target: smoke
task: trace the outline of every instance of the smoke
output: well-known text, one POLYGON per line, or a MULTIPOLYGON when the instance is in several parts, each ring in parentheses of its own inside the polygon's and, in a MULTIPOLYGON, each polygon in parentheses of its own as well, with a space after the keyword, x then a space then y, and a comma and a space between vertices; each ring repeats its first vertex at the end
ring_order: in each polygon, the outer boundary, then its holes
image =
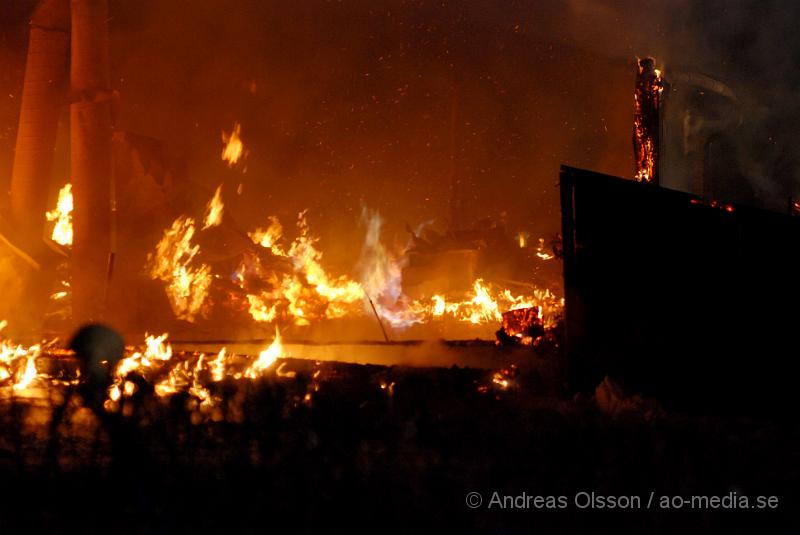
MULTIPOLYGON (((724 154, 715 155, 728 160, 728 164, 717 162, 716 167, 723 167, 723 174, 738 175, 749 184, 756 204, 784 211, 787 195, 800 195, 800 160, 797 149, 800 138, 796 126, 800 113, 797 98, 800 80, 796 59, 800 50, 800 39, 795 22, 800 14, 800 5, 790 0, 727 0, 630 1, 604 2, 592 0, 570 0, 567 37, 587 48, 601 41, 603 53, 618 57, 646 54, 656 56, 669 82, 671 72, 700 73, 726 84, 736 96, 737 112, 741 119, 738 124, 725 126, 724 154)), ((695 118, 695 126, 714 121, 718 117, 695 118)))

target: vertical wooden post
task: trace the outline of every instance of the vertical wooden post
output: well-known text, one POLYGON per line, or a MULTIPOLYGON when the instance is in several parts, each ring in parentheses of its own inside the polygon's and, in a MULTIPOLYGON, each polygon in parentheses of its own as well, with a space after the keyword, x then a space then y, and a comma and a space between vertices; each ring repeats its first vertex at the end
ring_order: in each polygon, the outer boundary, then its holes
POLYGON ((30 254, 37 256, 44 246, 45 214, 47 207, 47 193, 53 170, 54 150, 61 107, 66 103, 68 73, 69 69, 70 23, 69 0, 43 0, 37 7, 31 19, 31 26, 19 121, 10 190, 10 211, 15 233, 15 241, 30 254))
POLYGON ((633 139, 634 156, 636 165, 634 178, 638 181, 659 185, 659 163, 661 116, 660 111, 662 91, 664 86, 660 71, 655 68, 655 60, 650 57, 637 59, 637 76, 634 96, 635 100, 633 139))
POLYGON ((70 109, 71 133, 71 169, 74 199, 73 221, 74 235, 72 258, 73 316, 78 323, 101 320, 103 316, 111 260, 111 145, 112 131, 109 81, 108 0, 71 0, 72 18, 71 104, 70 109))

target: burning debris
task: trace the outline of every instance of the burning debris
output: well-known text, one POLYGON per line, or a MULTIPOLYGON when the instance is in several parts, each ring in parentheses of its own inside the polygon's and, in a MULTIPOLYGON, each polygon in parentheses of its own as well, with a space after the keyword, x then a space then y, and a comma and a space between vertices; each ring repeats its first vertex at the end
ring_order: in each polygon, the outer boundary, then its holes
POLYGON ((501 329, 497 331, 497 337, 498 343, 509 345, 518 344, 528 346, 533 345, 534 341, 545 334, 544 326, 541 307, 536 306, 510 310, 502 315, 501 329))
POLYGON ((660 149, 661 109, 664 84, 661 73, 655 66, 655 60, 651 57, 637 59, 638 69, 634 96, 635 104, 633 138, 633 145, 636 168, 635 177, 636 181, 658 184, 659 178, 658 158, 660 149))

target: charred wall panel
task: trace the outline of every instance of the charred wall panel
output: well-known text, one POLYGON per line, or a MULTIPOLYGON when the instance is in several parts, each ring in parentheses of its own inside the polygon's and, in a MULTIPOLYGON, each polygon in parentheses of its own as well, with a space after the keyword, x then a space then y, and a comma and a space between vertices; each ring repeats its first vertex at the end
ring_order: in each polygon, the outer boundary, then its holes
POLYGON ((795 364, 794 335, 798 325, 800 220, 781 214, 745 207, 711 206, 693 195, 592 172, 562 166, 561 185, 567 349, 573 386, 589 389, 608 373, 646 394, 653 395, 672 407, 713 407, 721 410, 796 405, 791 394, 795 364))

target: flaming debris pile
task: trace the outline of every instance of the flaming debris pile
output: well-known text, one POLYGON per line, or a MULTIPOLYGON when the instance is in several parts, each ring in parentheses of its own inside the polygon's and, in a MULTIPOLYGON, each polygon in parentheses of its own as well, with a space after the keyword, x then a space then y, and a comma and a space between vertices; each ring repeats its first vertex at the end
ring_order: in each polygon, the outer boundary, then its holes
MULTIPOLYGON (((304 327, 318 321, 375 316, 395 333, 416 325, 447 321, 465 325, 483 326, 501 322, 506 311, 537 307, 542 325, 548 329, 556 324, 563 308, 563 301, 550 290, 531 283, 534 276, 533 266, 526 267, 528 279, 499 287, 477 272, 457 282, 445 281, 442 287, 429 286, 423 291, 407 291, 402 283, 410 255, 420 251, 429 256, 445 256, 453 251, 479 251, 485 241, 478 233, 464 241, 457 237, 438 241, 415 235, 404 245, 392 248, 382 242, 383 220, 378 212, 363 208, 361 220, 365 233, 360 255, 349 273, 333 273, 325 263, 318 237, 312 232, 306 210, 297 215, 294 237, 287 237, 277 216, 268 216, 263 227, 245 233, 224 214, 223 183, 216 188, 203 213, 177 216, 148 255, 144 268, 150 279, 161 281, 174 317, 190 323, 209 318, 218 310, 238 321, 304 327), (227 235, 240 237, 238 249, 229 256, 208 253, 206 244, 218 242, 228 246, 227 235)), ((72 243, 72 188, 68 183, 59 193, 57 207, 44 215, 54 224, 52 240, 67 247, 72 243)), ((241 125, 237 122, 230 133, 223 132, 222 160, 237 172, 245 172, 239 166, 247 153, 241 138, 241 125)), ((532 247, 529 262, 543 262, 553 258, 540 238, 534 253, 532 247)), ((54 301, 63 298, 68 291, 69 280, 51 296, 54 301)), ((517 237, 502 235, 512 245, 517 237)), ((512 246, 519 256, 528 252, 512 246)))
MULTIPOLYGON (((402 293, 402 268, 405 260, 402 255, 390 255, 378 240, 374 223, 370 223, 365 242, 360 281, 355 281, 345 275, 335 276, 329 274, 322 265, 323 254, 316 246, 318 240, 311 234, 305 212, 298 214, 297 226, 298 236, 287 246, 283 245, 283 229, 279 220, 272 215, 266 230, 258 229, 248 234, 260 250, 246 252, 230 279, 244 294, 249 314, 256 322, 308 325, 312 321, 370 314, 368 299, 372 298, 378 315, 393 328, 399 329, 445 317, 476 325, 500 322, 504 311, 536 306, 541 308, 544 323, 551 328, 557 321, 564 303, 549 290, 534 288, 529 295, 514 295, 509 289, 497 289, 480 278, 474 280, 471 290, 461 295, 436 294, 412 300, 402 293)), ((150 274, 171 283, 167 290, 175 311, 191 310, 179 317, 191 321, 200 308, 212 278, 208 270, 193 271, 187 267, 199 249, 189 244, 193 228, 191 218, 181 218, 167 231, 154 256, 160 269, 150 274), (194 296, 194 306, 180 305, 175 296, 194 296), (193 291, 190 282, 199 279, 208 284, 199 286, 193 291)))
POLYGON ((638 59, 638 69, 635 92, 635 105, 633 139, 634 154, 636 167, 635 180, 642 182, 658 184, 658 161, 660 146, 660 109, 664 84, 661 73, 655 66, 655 60, 650 57, 638 59))
MULTIPOLYGON (((500 288, 477 275, 457 286, 410 295, 403 289, 403 275, 410 254, 421 241, 417 236, 402 247, 389 248, 382 241, 383 221, 379 213, 363 209, 362 218, 365 234, 360 256, 349 274, 333 274, 325 264, 318 237, 312 233, 306 210, 297 215, 294 237, 287 237, 281 221, 275 216, 267 216, 265 225, 248 232, 241 231, 232 220, 224 218, 223 184, 219 184, 207 205, 198 229, 199 214, 178 216, 148 256, 146 269, 151 279, 162 281, 174 316, 189 323, 208 317, 215 311, 224 310, 239 320, 288 326, 308 326, 317 321, 377 315, 382 323, 397 331, 416 325, 447 319, 466 324, 483 325, 500 322, 505 311, 538 306, 545 327, 555 326, 561 312, 563 301, 550 291, 526 282, 511 285, 518 289, 500 288), (206 241, 213 242, 226 232, 248 241, 224 263, 206 252, 206 241)), ((236 123, 231 133, 223 133, 222 160, 233 168, 247 153, 240 137, 241 125, 236 123)), ((540 262, 552 259, 540 238, 533 261, 540 262)))
MULTIPOLYGON (((274 368, 275 363, 286 356, 277 329, 274 341, 256 358, 230 354, 223 347, 217 354, 193 353, 175 353, 167 340, 168 334, 146 336, 143 348, 128 347, 123 358, 113 371, 113 382, 108 390, 104 407, 109 413, 119 411, 125 399, 134 396, 144 384, 152 384, 156 397, 164 399, 179 393, 186 393, 197 402, 195 419, 210 418, 219 398, 211 392, 212 386, 226 380, 233 382, 258 379, 274 368)), ((26 347, 0 338, 0 398, 16 397, 36 399, 46 399, 70 385, 78 384, 80 374, 72 351, 57 349, 55 341, 26 347)), ((0 328, 7 326, 4 320, 0 328)))

